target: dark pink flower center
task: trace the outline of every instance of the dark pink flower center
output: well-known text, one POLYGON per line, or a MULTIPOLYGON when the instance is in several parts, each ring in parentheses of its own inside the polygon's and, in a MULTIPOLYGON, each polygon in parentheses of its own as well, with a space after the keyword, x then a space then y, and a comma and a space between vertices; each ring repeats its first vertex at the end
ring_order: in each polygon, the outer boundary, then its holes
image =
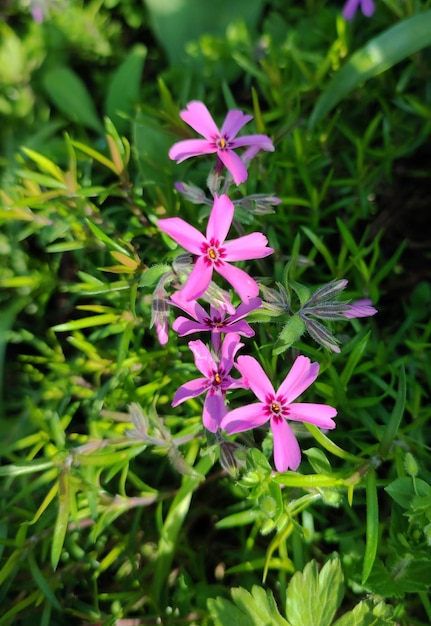
POLYGON ((214 316, 213 318, 207 317, 204 321, 204 322, 209 329, 213 330, 217 330, 221 331, 226 325, 222 318, 219 316, 214 316))
POLYGON ((229 138, 225 135, 223 137, 221 136, 214 137, 214 143, 215 147, 219 150, 229 150, 230 148, 230 142, 229 138))
POLYGON ((265 412, 270 418, 281 419, 288 417, 290 412, 289 407, 285 400, 281 395, 281 397, 267 396, 266 401, 265 412))
POLYGON ((226 256, 226 252, 224 248, 218 246, 220 245, 218 240, 211 239, 209 243, 204 243, 201 248, 201 250, 204 256, 204 260, 210 265, 218 265, 222 263, 222 259, 226 256))

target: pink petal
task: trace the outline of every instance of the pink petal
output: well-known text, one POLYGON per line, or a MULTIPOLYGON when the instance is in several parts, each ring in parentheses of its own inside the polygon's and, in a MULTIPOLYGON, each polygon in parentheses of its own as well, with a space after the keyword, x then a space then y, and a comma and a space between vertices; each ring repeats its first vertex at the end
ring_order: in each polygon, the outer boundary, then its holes
POLYGON ((240 373, 246 380, 248 385, 252 390, 260 401, 264 403, 266 402, 268 396, 274 396, 275 394, 273 387, 265 372, 259 362, 253 357, 247 355, 238 357, 236 366, 240 373))
POLYGON ((235 356, 238 351, 244 344, 240 342, 240 338, 238 334, 232 333, 228 333, 225 338, 222 344, 220 363, 221 369, 222 367, 226 374, 230 371, 233 365, 233 361, 235 356))
POLYGON ((213 239, 217 241, 221 244, 224 242, 232 222, 234 214, 234 206, 232 202, 225 193, 220 196, 215 195, 214 204, 207 224, 206 237, 208 242, 213 239))
POLYGON ((254 259, 266 257, 275 251, 271 248, 267 247, 268 239, 261 233, 255 232, 224 243, 223 247, 227 253, 225 257, 226 261, 237 261, 254 259))
POLYGON ((175 393, 173 398, 172 405, 174 407, 187 400, 194 397, 200 395, 208 389, 209 384, 207 378, 199 378, 190 381, 179 387, 175 393))
POLYGON ((332 419, 337 415, 337 410, 331 406, 322 404, 304 403, 294 403, 289 406, 289 412, 288 419, 295 421, 301 421, 313 424, 320 428, 329 429, 334 429, 336 426, 332 419))
POLYGON ((371 17, 373 14, 375 9, 373 0, 362 0, 361 7, 363 14, 367 17, 371 17))
POLYGON ((304 356, 298 356, 295 361, 291 369, 282 383, 279 388, 276 395, 279 397, 283 396, 285 402, 289 403, 296 399, 298 396, 314 382, 318 375, 319 369, 319 363, 311 363, 310 359, 304 356))
POLYGON ((359 6, 361 2, 361 0, 348 0, 345 4, 343 10, 343 17, 347 20, 352 20, 354 17, 359 6))
MULTIPOLYGON (((251 327, 245 320, 238 320, 240 321, 230 323, 221 330, 221 332, 228 333, 236 333, 243 336, 250 337, 254 336, 255 334, 254 330, 251 327)), ((217 332, 217 330, 213 330, 213 332, 217 332)))
POLYGON ((209 391, 205 400, 203 412, 203 422, 206 429, 214 433, 221 427, 222 418, 226 415, 227 411, 224 394, 220 393, 214 393, 209 391))
POLYGON ((264 410, 265 405, 261 403, 256 403, 254 404, 250 404, 228 412, 221 422, 221 427, 229 434, 241 432, 261 426, 269 420, 268 416, 264 410))
POLYGON ((205 330, 210 330, 202 324, 193 320, 188 319, 182 316, 176 318, 172 325, 172 329, 176 332, 182 337, 196 332, 201 332, 205 330))
POLYGON ((205 310, 198 302, 194 301, 188 301, 183 298, 180 292, 176 292, 171 295, 170 299, 173 304, 187 313, 197 321, 202 321, 208 317, 208 316, 205 310))
POLYGON ((200 340, 196 340, 194 341, 190 341, 188 345, 194 356, 195 365, 200 372, 207 378, 212 380, 213 374, 218 368, 209 350, 205 344, 200 340))
POLYGON ((217 152, 217 147, 213 144, 204 139, 191 139, 181 141, 174 144, 169 151, 169 158, 179 163, 191 157, 217 152))
POLYGON ((157 224, 159 229, 167 234, 185 249, 194 254, 202 254, 201 247, 206 241, 204 235, 195 228, 180 218, 167 218, 165 219, 160 219, 157 224))
POLYGON ((246 303, 241 303, 236 310, 234 314, 229 317, 227 321, 230 324, 235 321, 247 316, 248 313, 261 307, 262 301, 260 298, 256 297, 257 298, 252 298, 246 303))
POLYGON ((228 170, 232 175, 234 182, 238 185, 246 180, 248 175, 246 166, 241 159, 236 153, 229 149, 219 149, 217 153, 219 158, 228 170))
POLYGON ((270 151, 274 151, 274 146, 271 140, 268 136, 261 134, 242 136, 235 139, 231 142, 230 147, 234 149, 245 146, 254 146, 260 150, 270 151))
POLYGON ((245 114, 239 110, 230 110, 227 114, 224 122, 221 129, 220 134, 223 137, 232 140, 243 126, 253 119, 253 116, 245 114))
POLYGON ((271 427, 273 434, 274 456, 274 461, 277 471, 282 472, 289 470, 287 469, 296 470, 301 462, 301 453, 299 445, 293 432, 289 425, 282 419, 271 419, 271 427))
POLYGON ((224 262, 214 266, 214 269, 229 282, 238 294, 243 302, 248 302, 249 298, 257 296, 259 292, 259 287, 256 281, 252 278, 244 271, 237 267, 224 262))
POLYGON ((208 140, 212 140, 219 135, 219 131, 213 119, 206 106, 201 102, 197 101, 188 102, 186 109, 180 112, 180 117, 197 132, 204 136, 208 140))
POLYGON ((187 300, 195 300, 203 295, 207 289, 210 283, 213 271, 213 266, 207 264, 203 257, 199 257, 196 261, 193 269, 180 293, 187 300))
POLYGON ((364 317, 371 316, 377 313, 377 309, 372 306, 371 300, 367 299, 363 299, 354 302, 353 304, 347 306, 347 310, 342 313, 347 318, 351 319, 359 317, 364 317))

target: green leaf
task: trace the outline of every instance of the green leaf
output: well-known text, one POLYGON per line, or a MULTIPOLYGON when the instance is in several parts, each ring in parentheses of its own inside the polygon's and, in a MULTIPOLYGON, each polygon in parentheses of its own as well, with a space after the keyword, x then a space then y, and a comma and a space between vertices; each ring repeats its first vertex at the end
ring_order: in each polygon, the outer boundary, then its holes
POLYGON ((409 477, 401 477, 396 479, 385 488, 385 490, 392 498, 395 502, 405 509, 409 509, 416 494, 420 496, 429 497, 431 503, 431 486, 422 479, 409 477))
POLYGON ((51 100, 63 114, 73 121, 99 133, 103 134, 104 130, 103 126, 98 116, 92 99, 85 85, 79 77, 71 69, 64 67, 56 67, 49 71, 44 77, 44 86, 51 100))
POLYGON ((370 78, 378 75, 409 56, 431 44, 431 10, 418 14, 397 24, 371 40, 361 49, 352 55, 348 61, 336 74, 319 98, 309 120, 309 127, 312 128, 324 118, 347 94, 370 78))
POLYGON ((211 617, 214 621, 215 626, 291 626, 280 614, 272 593, 270 590, 265 591, 261 586, 253 585, 251 593, 242 588, 233 588, 231 592, 235 605, 231 602, 222 598, 210 599, 207 602, 211 617))
POLYGON ((388 423, 385 430, 377 454, 385 459, 392 445, 394 439, 398 431, 404 411, 406 402, 406 377, 404 368, 403 366, 400 373, 399 384, 395 404, 388 423))
POLYGON ((306 565, 303 572, 297 572, 293 577, 288 587, 286 599, 286 616, 292 626, 330 626, 336 612, 342 601, 344 591, 342 567, 338 559, 327 561, 319 574, 316 561, 312 561, 306 565))
POLYGON ((297 341, 301 337, 305 330, 305 325, 302 319, 295 313, 288 321, 283 328, 274 346, 273 351, 274 354, 280 354, 284 352, 297 341))
POLYGON ((58 512, 54 528, 51 549, 51 564, 53 569, 56 570, 62 552, 67 529, 70 507, 70 473, 65 469, 60 472, 59 479, 59 505, 58 512))
POLYGON ((129 121, 124 117, 133 117, 134 107, 139 100, 142 73, 147 51, 146 47, 142 45, 137 45, 131 51, 115 73, 110 83, 107 95, 105 108, 107 114, 120 134, 125 133, 129 126, 129 121))
POLYGON ((377 553, 379 530, 379 512, 377 494, 376 474, 374 468, 370 468, 367 474, 366 481, 366 546, 363 564, 362 577, 362 585, 366 582, 372 570, 377 553))

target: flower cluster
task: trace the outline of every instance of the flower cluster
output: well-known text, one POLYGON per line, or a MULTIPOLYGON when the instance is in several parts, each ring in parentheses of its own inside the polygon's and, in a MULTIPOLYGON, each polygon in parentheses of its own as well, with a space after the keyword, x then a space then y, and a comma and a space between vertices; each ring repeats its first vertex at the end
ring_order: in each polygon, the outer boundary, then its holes
MULTIPOLYGON (((194 339, 188 343, 196 368, 201 376, 184 383, 177 389, 172 402, 173 407, 203 394, 203 426, 214 435, 219 443, 223 442, 221 430, 230 435, 259 427, 269 422, 273 436, 274 461, 277 471, 297 470, 301 459, 300 448, 290 422, 306 422, 326 430, 335 428, 336 409, 325 404, 297 401, 316 379, 319 372, 319 364, 302 355, 298 355, 277 391, 258 360, 251 356, 237 354, 246 345, 242 342, 256 335, 247 318, 251 314, 273 307, 282 315, 291 315, 289 296, 283 286, 277 291, 263 287, 236 263, 265 258, 274 252, 263 233, 255 232, 235 238, 228 238, 232 225, 236 223, 235 215, 236 207, 251 210, 258 216, 271 211, 280 201, 276 196, 257 194, 234 201, 228 195, 229 185, 245 183, 248 175, 247 165, 260 150, 273 151, 274 147, 270 138, 265 135, 238 136, 238 131, 253 118, 238 110, 230 110, 220 130, 202 102, 191 102, 180 114, 181 118, 205 138, 181 140, 170 149, 169 157, 179 162, 194 156, 216 154, 216 162, 208 179, 211 199, 199 187, 181 182, 176 184, 176 189, 194 203, 211 206, 204 234, 180 217, 160 219, 157 226, 186 251, 160 279, 153 296, 152 321, 161 344, 166 344, 169 336, 169 318, 171 310, 181 310, 171 327, 181 337, 196 334, 207 339, 194 339), (258 401, 231 409, 227 395, 238 389, 251 391, 258 401), (230 292, 217 284, 221 280, 229 284, 230 292), (268 302, 263 302, 259 296, 261 289, 268 302), (235 152, 236 148, 245 148, 241 155, 235 152), (202 299, 209 307, 197 301, 202 299)), ((339 351, 336 340, 316 318, 326 320, 367 316, 376 312, 368 299, 354 303, 336 301, 336 297, 348 282, 339 279, 319 288, 302 306, 298 314, 312 336, 326 348, 339 351)))

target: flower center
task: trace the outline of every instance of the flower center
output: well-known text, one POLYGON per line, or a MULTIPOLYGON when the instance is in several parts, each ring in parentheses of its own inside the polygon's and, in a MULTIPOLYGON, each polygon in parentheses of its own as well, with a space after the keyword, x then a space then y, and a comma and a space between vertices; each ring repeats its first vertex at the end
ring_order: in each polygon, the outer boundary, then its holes
POLYGON ((214 377, 214 383, 218 385, 220 385, 222 383, 222 379, 219 373, 217 372, 214 377))
POLYGON ((219 243, 217 240, 211 239, 209 243, 204 243, 201 248, 204 258, 208 264, 213 265, 217 265, 222 263, 222 260, 226 253, 223 248, 219 247, 219 243))
POLYGON ((217 137, 215 140, 215 146, 220 150, 225 150, 229 149, 229 140, 225 137, 217 137))
POLYGON ((268 397, 266 400, 266 404, 265 411, 268 416, 272 418, 279 419, 286 418, 289 414, 289 406, 285 402, 284 397, 268 397))

